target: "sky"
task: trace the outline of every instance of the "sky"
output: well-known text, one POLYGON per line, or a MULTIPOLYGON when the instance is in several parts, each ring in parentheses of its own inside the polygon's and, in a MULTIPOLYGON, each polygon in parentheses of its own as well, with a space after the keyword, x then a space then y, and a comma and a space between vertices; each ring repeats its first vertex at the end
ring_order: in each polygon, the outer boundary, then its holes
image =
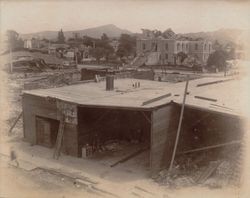
POLYGON ((205 31, 212 31, 223 28, 229 28, 250 29, 250 1, 236 1, 202 0, 198 1, 192 0, 167 0, 163 1, 157 0, 153 1, 147 0, 101 0, 97 1, 93 0, 79 1, 50 1, 46 0, 34 1, 10 1, 0 0, 0 23, 1 31, 5 31, 8 29, 13 29, 20 33, 31 33, 48 30, 58 31, 61 27, 64 31, 71 30, 78 30, 108 24, 113 24, 121 28, 129 30, 133 32, 140 32, 141 28, 156 29, 163 31, 168 28, 172 28, 177 33, 181 33, 205 31))

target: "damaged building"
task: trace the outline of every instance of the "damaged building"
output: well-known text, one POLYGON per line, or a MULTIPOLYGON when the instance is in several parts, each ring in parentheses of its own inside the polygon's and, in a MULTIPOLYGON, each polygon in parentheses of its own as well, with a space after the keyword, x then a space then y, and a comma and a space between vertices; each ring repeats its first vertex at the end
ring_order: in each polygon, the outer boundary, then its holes
POLYGON ((138 38, 136 42, 136 52, 137 56, 135 60, 133 61, 133 65, 139 66, 144 65, 184 65, 191 66, 195 64, 199 64, 203 65, 207 63, 206 62, 209 56, 213 51, 212 46, 212 42, 207 40, 201 39, 193 39, 176 34, 170 29, 165 30, 167 31, 162 32, 155 30, 142 29, 142 34, 138 38))
MULTIPOLYGON (((94 155, 108 142, 113 140, 127 142, 128 147, 135 153, 148 152, 147 159, 149 162, 149 168, 153 173, 169 166, 173 151, 183 98, 183 94, 185 82, 173 84, 165 82, 161 82, 126 78, 122 79, 115 79, 111 76, 108 76, 106 81, 85 83, 56 88, 24 91, 23 96, 24 139, 34 145, 40 145, 57 149, 59 142, 61 145, 61 151, 65 154, 77 157, 88 157, 88 151, 92 151, 90 155, 94 155)), ((183 120, 180 135, 177 154, 216 144, 222 144, 234 141, 240 141, 243 134, 243 118, 240 113, 239 98, 238 94, 227 97, 220 92, 224 89, 232 89, 236 90, 240 88, 240 81, 226 78, 203 78, 190 81, 188 89, 183 120)))

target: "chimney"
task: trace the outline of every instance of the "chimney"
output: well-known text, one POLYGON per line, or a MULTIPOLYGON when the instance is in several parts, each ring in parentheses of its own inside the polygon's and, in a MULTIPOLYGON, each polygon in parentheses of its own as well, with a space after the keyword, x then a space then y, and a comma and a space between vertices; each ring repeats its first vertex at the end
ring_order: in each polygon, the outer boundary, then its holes
POLYGON ((106 90, 109 91, 110 91, 114 89, 114 75, 107 75, 106 78, 106 90))

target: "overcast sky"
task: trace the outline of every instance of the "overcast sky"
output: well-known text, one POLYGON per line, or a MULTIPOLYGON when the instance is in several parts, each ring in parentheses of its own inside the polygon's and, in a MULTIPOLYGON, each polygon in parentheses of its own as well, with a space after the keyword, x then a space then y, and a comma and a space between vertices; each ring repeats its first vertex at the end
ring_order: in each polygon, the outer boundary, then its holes
POLYGON ((170 27, 177 33, 204 31, 211 31, 223 28, 235 28, 250 29, 250 1, 242 1, 237 3, 234 1, 197 1, 182 0, 174 1, 142 1, 137 0, 131 1, 108 0, 96 1, 51 1, 40 1, 36 2, 28 1, 0 1, 1 5, 0 27, 2 31, 9 29, 13 29, 20 33, 29 33, 47 30, 54 30, 58 31, 61 27, 64 31, 69 30, 78 30, 108 24, 114 24, 121 28, 127 29, 134 32, 140 32, 141 28, 157 29, 164 30, 170 27))

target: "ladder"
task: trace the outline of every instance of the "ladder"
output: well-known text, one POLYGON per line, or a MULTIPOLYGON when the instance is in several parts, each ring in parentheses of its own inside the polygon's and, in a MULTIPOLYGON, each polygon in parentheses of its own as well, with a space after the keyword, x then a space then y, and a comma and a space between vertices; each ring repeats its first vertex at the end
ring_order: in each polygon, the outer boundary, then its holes
POLYGON ((64 132, 65 122, 65 117, 63 113, 61 113, 60 118, 60 120, 58 132, 56 141, 54 154, 53 157, 54 159, 58 159, 59 158, 62 145, 63 136, 64 132))

